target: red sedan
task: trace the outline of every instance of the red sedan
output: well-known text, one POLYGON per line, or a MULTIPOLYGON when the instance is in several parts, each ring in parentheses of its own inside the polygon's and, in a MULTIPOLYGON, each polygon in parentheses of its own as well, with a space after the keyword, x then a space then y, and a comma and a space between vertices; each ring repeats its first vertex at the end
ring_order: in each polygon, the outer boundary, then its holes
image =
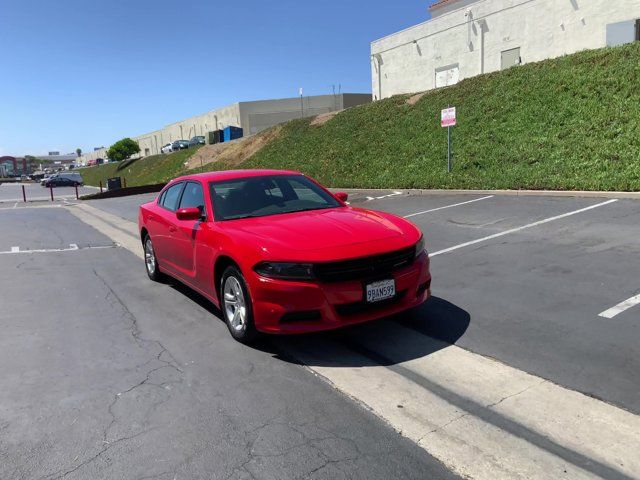
POLYGON ((393 314, 419 305, 429 297, 431 280, 428 255, 420 230, 408 221, 390 214, 351 207, 346 204, 347 193, 332 194, 309 177, 293 171, 261 170, 215 172, 181 177, 169 183, 154 201, 140 206, 139 225, 148 276, 154 281, 167 274, 193 288, 220 308, 233 338, 245 342, 252 340, 258 332, 275 333, 302 333, 330 329, 368 321, 393 314))

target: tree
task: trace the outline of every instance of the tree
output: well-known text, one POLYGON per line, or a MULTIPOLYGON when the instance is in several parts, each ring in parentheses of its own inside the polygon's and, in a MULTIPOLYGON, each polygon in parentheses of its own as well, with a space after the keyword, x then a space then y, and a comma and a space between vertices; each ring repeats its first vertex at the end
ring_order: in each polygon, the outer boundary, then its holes
POLYGON ((140 152, 140 148, 138 144, 133 140, 129 138, 125 138, 115 143, 108 149, 107 154, 110 161, 119 161, 127 159, 133 155, 140 152))
POLYGON ((78 158, 79 157, 82 155, 82 150, 81 148, 77 148, 75 152, 76 152, 78 158))

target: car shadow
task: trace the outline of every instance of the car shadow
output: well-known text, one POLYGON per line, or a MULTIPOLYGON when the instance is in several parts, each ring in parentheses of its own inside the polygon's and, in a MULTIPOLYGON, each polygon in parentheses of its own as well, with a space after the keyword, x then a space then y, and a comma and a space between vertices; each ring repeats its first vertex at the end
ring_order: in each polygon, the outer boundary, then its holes
POLYGON ((432 297, 420 306, 406 312, 363 324, 331 331, 305 335, 272 337, 271 342, 277 346, 277 352, 271 352, 284 361, 320 367, 343 367, 347 368, 371 366, 388 366, 428 356, 457 342, 465 333, 470 323, 469 312, 440 297, 432 297), (391 355, 381 352, 393 352, 391 355))
MULTIPOLYGON (((432 297, 421 306, 406 312, 363 324, 325 332, 288 336, 262 335, 251 347, 269 354, 283 361, 311 366, 353 367, 374 366, 388 366, 424 357, 456 343, 467 331, 471 319, 468 312, 456 305, 440 297, 432 297), (389 351, 389 346, 393 344, 393 358, 388 357, 379 352, 389 351)), ((169 280, 167 284, 209 312, 223 323, 222 312, 206 298, 178 281, 169 280)))

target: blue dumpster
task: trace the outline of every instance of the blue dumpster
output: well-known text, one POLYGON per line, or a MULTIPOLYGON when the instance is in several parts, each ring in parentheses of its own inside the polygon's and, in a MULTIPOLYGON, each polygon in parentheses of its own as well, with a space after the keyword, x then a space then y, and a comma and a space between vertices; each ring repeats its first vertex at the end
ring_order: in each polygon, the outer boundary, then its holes
POLYGON ((238 139, 243 137, 243 129, 239 127, 231 126, 227 127, 223 130, 223 141, 226 142, 233 140, 238 139))

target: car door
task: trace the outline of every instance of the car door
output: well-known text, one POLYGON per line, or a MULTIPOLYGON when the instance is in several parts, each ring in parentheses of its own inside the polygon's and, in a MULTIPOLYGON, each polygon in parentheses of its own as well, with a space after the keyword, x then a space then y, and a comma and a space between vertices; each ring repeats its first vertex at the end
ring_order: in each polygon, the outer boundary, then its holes
POLYGON ((176 252, 174 251, 172 235, 177 229, 177 224, 176 212, 185 183, 179 182, 166 189, 161 196, 156 213, 149 221, 150 222, 149 229, 158 261, 163 268, 175 273, 178 269, 176 267, 176 252))
POLYGON ((174 253, 175 264, 181 275, 190 282, 194 282, 196 275, 196 266, 197 244, 201 239, 200 228, 202 223, 207 217, 203 187, 199 181, 187 181, 182 194, 178 209, 187 208, 199 208, 202 214, 202 218, 198 220, 180 220, 176 217, 175 222, 176 228, 171 234, 172 250, 174 253))

